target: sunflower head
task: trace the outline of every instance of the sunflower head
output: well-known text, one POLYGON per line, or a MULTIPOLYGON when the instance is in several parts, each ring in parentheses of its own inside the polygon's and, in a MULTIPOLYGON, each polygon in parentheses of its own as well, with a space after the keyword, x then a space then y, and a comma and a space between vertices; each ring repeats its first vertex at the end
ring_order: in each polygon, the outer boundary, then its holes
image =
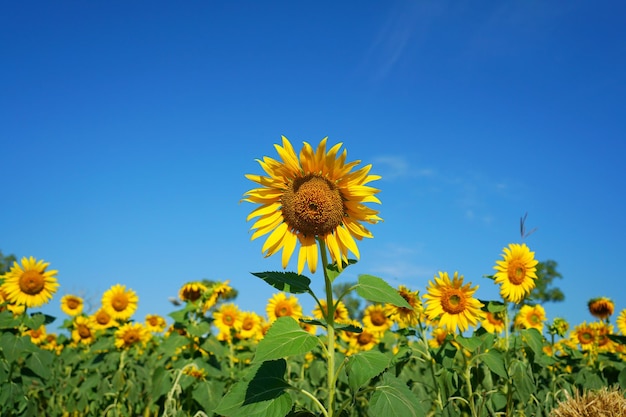
POLYGON ((102 306, 113 319, 118 320, 126 320, 130 318, 137 308, 138 298, 134 290, 130 289, 126 289, 125 285, 116 284, 104 293, 102 299, 102 306))
POLYGON ((545 309, 540 305, 536 305, 532 306, 528 305, 523 305, 517 315, 515 319, 515 326, 519 328, 527 329, 534 328, 542 332, 544 324, 546 320, 546 316, 545 309))
POLYGON ((151 339, 151 334, 142 323, 126 323, 119 328, 115 333, 115 346, 120 349, 128 349, 135 345, 143 346, 151 339))
POLYGON ((42 260, 37 260, 33 257, 28 258, 24 257, 21 260, 21 266, 16 260, 9 271, 3 275, 4 281, 1 287, 7 301, 12 304, 21 305, 28 307, 38 307, 48 302, 57 290, 59 285, 56 279, 57 270, 48 270, 49 263, 47 263, 42 260))
POLYGON ((490 333, 497 334, 501 333, 505 327, 504 315, 507 313, 505 311, 493 312, 488 311, 484 313, 484 317, 481 321, 481 325, 484 329, 490 333))
POLYGON ((213 312, 213 317, 214 321, 213 323, 218 329, 222 333, 230 335, 231 331, 235 330, 240 324, 241 320, 241 312, 237 306, 231 303, 221 305, 219 309, 213 312))
POLYGON ((423 308, 422 303, 419 297, 419 291, 412 291, 404 285, 400 285, 397 290, 399 295, 413 308, 410 309, 405 307, 401 307, 390 304, 385 304, 385 313, 393 322, 397 323, 400 328, 404 328, 415 327, 420 319, 423 312, 423 308))
POLYGON ((190 302, 194 302, 201 298, 203 294, 207 291, 207 287, 203 284, 199 282, 190 282, 185 284, 180 288, 179 292, 179 296, 180 300, 190 302))
POLYGON ((379 190, 366 185, 381 177, 369 174, 371 164, 352 172, 360 161, 346 163, 347 151, 340 152, 341 142, 326 151, 326 138, 321 141, 315 151, 306 141, 298 156, 287 138, 282 136, 282 146, 274 145, 282 161, 267 157, 258 161, 266 175, 245 175, 260 186, 245 193, 243 201, 261 205, 248 216, 247 221, 257 218, 251 229, 255 230, 251 239, 269 234, 261 250, 269 257, 282 249, 282 265, 285 269, 298 243, 300 247, 298 257, 298 273, 302 273, 306 263, 313 274, 318 266, 317 243, 322 241, 340 270, 346 262, 349 250, 359 259, 360 255, 355 240, 373 236, 361 223, 374 224, 381 220, 377 211, 367 207, 365 203, 381 203, 375 196, 379 190))
POLYGON ((95 331, 96 330, 92 319, 81 315, 75 316, 73 321, 72 338, 75 343, 90 344, 94 341, 95 331))
POLYGON ((71 316, 75 316, 81 313, 83 309, 84 303, 82 298, 75 295, 68 294, 61 298, 61 310, 65 313, 71 316))
POLYGON ((239 339, 252 339, 257 340, 260 338, 262 330, 261 323, 262 325, 262 320, 260 316, 253 312, 242 312, 240 318, 240 319, 236 325, 236 337, 239 339))
POLYGON ((450 332, 455 332, 457 328, 462 332, 466 330, 470 325, 475 326, 483 318, 483 314, 482 310, 483 304, 475 298, 473 296, 479 286, 471 287, 471 283, 463 284, 463 276, 455 272, 452 281, 449 277, 447 272, 439 272, 439 275, 434 277, 434 283, 430 280, 427 288, 427 292, 424 296, 427 305, 425 313, 430 320, 438 320, 438 326, 445 328, 450 332))
POLYGON ((91 316, 92 323, 94 328, 98 330, 104 329, 116 326, 117 323, 105 308, 101 308, 91 316))
POLYGON ((166 321, 162 316, 154 314, 147 314, 145 320, 145 325, 148 331, 155 333, 159 333, 163 332, 167 324, 166 321))
POLYGON ((267 316, 270 322, 274 322, 279 317, 289 316, 298 321, 302 316, 302 308, 295 296, 291 295, 287 296, 284 292, 280 292, 273 295, 268 301, 266 308, 267 316))
POLYGON ((538 261, 534 259, 534 253, 524 244, 510 244, 508 247, 503 249, 503 260, 498 260, 493 268, 497 271, 494 276, 495 282, 501 285, 500 290, 501 296, 508 301, 516 303, 520 303, 524 297, 530 293, 535 286, 535 280, 537 279, 536 268, 538 261))
MULTIPOLYGON (((346 322, 349 318, 349 314, 347 308, 343 302, 339 301, 335 306, 334 315, 334 322, 346 322)), ((326 315, 328 314, 327 309, 327 304, 326 300, 319 300, 321 307, 317 304, 313 311, 313 316, 318 319, 325 319, 326 315)))
POLYGON ((612 300, 606 297, 600 297, 589 300, 588 305, 589 312, 595 317, 601 320, 605 320, 609 318, 613 314, 614 310, 614 304, 612 300))
POLYGON ((569 324, 565 319, 558 317, 553 320, 552 324, 550 324, 549 329, 549 333, 553 335, 557 335, 563 338, 569 329, 569 324))
POLYGON ((383 334, 393 325, 393 320, 388 316, 387 312, 383 306, 379 304, 371 304, 364 309, 363 319, 362 319, 364 327, 371 331, 376 333, 383 334))

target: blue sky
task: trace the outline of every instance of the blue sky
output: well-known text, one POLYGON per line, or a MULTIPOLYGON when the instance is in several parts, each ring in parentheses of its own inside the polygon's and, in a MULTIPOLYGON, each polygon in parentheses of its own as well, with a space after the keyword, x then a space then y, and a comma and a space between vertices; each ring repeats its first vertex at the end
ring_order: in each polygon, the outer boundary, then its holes
MULTIPOLYGON (((6 2, 1 6, 0 129, 4 199, 0 219, 2 253, 43 258, 59 271, 60 290, 43 311, 63 319, 58 302, 65 293, 83 294, 95 309, 103 292, 116 283, 124 284, 139 293, 138 321, 149 313, 166 314, 174 310, 167 300, 186 282, 197 279, 232 280, 241 309, 262 312, 273 289, 249 273, 280 269, 280 257, 262 258, 262 239, 251 241, 246 215, 256 206, 239 200, 254 184, 243 175, 263 173, 254 159, 276 155, 273 146, 285 134, 298 150, 303 140, 315 145, 327 135, 331 144, 343 141, 350 159, 373 164, 372 173, 380 175, 381 223, 370 228, 376 238, 361 242, 361 261, 344 272, 339 281, 354 281, 359 274, 372 274, 423 292, 436 271, 458 272, 479 286, 478 298, 498 299, 498 288, 486 278, 506 244, 520 242, 519 219, 527 212, 527 228, 538 230, 525 240, 540 260, 555 259, 564 278, 556 283, 565 292, 566 302, 545 305, 549 319, 564 316, 574 324, 591 318, 585 305, 591 297, 610 296, 618 312, 626 307, 626 297, 621 288, 625 233, 626 79, 626 5, 622 2, 431 2, 425 1, 347 2, 77 2, 6 2)), ((300 297, 306 313, 314 307, 311 299, 300 297)), ((320 272, 313 277, 315 290, 322 291, 320 272)))

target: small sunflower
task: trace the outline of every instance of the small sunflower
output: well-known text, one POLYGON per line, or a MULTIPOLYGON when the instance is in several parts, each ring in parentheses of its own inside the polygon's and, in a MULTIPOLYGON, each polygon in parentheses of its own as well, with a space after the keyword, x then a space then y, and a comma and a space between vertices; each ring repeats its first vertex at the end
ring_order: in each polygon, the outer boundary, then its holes
POLYGON ((208 375, 208 374, 206 370, 202 368, 198 368, 194 363, 183 368, 183 372, 184 374, 192 377, 198 380, 205 381, 208 375))
POLYGON ((143 346, 150 340, 151 334, 142 323, 126 323, 119 328, 115 333, 115 346, 120 349, 127 349, 137 344, 141 344, 143 346))
POLYGON ((397 306, 390 304, 386 304, 384 308, 387 316, 396 323, 397 323, 399 328, 415 327, 420 320, 423 309, 418 291, 412 291, 403 285, 400 285, 397 290, 400 296, 405 299, 412 309, 397 306))
POLYGON ((531 306, 529 305, 523 305, 517 315, 515 319, 515 326, 521 328, 525 329, 534 328, 541 332, 543 331, 543 327, 546 320, 546 316, 545 309, 540 305, 531 306))
POLYGON ((102 308, 97 311, 91 316, 90 316, 92 320, 93 328, 97 330, 101 330, 116 326, 117 322, 113 318, 109 312, 103 308, 102 308))
POLYGON ((234 289, 229 285, 230 280, 225 280, 227 281, 217 283, 211 288, 208 291, 210 294, 206 299, 203 304, 202 309, 204 313, 216 305, 219 299, 223 299, 229 295, 234 289))
POLYGON ((619 330, 622 335, 626 335, 626 309, 623 309, 618 316, 616 320, 616 324, 619 330))
POLYGON ((218 310, 213 312, 214 325, 216 326, 221 333, 228 334, 230 338, 231 331, 236 329, 240 325, 241 317, 241 312, 237 306, 231 302, 227 304, 223 304, 218 310))
POLYGON ((114 320, 126 320, 130 318, 137 308, 138 298, 134 290, 130 289, 126 289, 125 285, 116 284, 104 293, 102 299, 102 306, 111 316, 114 320))
POLYGON ((274 322, 279 317, 289 316, 298 321, 302 316, 302 309, 296 297, 292 295, 287 296, 285 293, 281 292, 273 295, 269 300, 266 309, 267 316, 270 322, 274 322))
POLYGON ((557 335, 561 337, 564 337, 566 333, 569 329, 569 324, 565 319, 558 317, 554 319, 552 323, 549 327, 549 333, 553 335, 557 335))
POLYGON ((449 333, 447 329, 442 327, 434 327, 431 333, 431 338, 428 339, 428 343, 430 347, 436 349, 441 348, 444 344, 449 333))
POLYGON ((426 300, 426 308, 425 313, 430 320, 439 319, 438 325, 445 328, 450 332, 455 332, 458 326, 461 332, 467 330, 470 325, 474 327, 483 316, 481 309, 484 305, 473 296, 479 286, 471 287, 471 283, 463 284, 463 276, 459 276, 456 271, 451 281, 447 272, 439 272, 439 276, 434 277, 435 282, 429 281, 427 292, 424 296, 426 300))
POLYGON ((585 322, 584 322, 576 326, 570 335, 570 340, 575 343, 578 344, 583 351, 587 351, 591 350, 595 347, 596 337, 596 330, 591 326, 585 322))
POLYGON ((56 279, 57 270, 47 270, 49 263, 40 260, 36 260, 32 256, 29 258, 23 257, 21 260, 21 267, 16 260, 12 267, 2 277, 4 281, 1 287, 9 303, 31 307, 38 307, 48 302, 57 290, 59 285, 56 279))
POLYGON ((377 346, 380 341, 381 337, 381 333, 374 332, 364 327, 360 333, 352 333, 352 337, 350 339, 346 355, 350 355, 355 354, 362 351, 367 351, 372 349, 377 346))
POLYGON ((159 333, 163 332, 167 324, 165 319, 162 316, 154 314, 147 314, 145 320, 145 325, 147 330, 153 333, 159 333))
POLYGON ((380 191, 365 184, 380 179, 378 175, 368 175, 371 164, 351 172, 361 161, 346 163, 347 151, 340 152, 341 142, 326 151, 327 138, 323 139, 315 150, 306 141, 298 156, 288 139, 282 136, 282 146, 274 145, 282 161, 266 157, 258 161, 267 176, 247 174, 246 178, 262 186, 245 192, 243 201, 261 205, 247 216, 247 221, 258 217, 251 229, 256 229, 252 236, 252 240, 264 235, 270 234, 261 249, 267 258, 282 249, 282 265, 285 269, 299 241, 300 245, 298 257, 298 273, 302 273, 306 262, 312 274, 316 271, 318 260, 317 239, 324 242, 338 268, 342 269, 342 262, 347 262, 348 250, 358 258, 360 254, 355 240, 374 237, 361 223, 375 224, 381 220, 376 211, 368 207, 364 203, 381 203, 375 195, 380 191))
POLYGON ((24 334, 28 335, 33 343, 37 345, 40 345, 45 342, 47 336, 47 332, 45 326, 46 325, 41 325, 39 328, 35 329, 30 329, 25 331, 24 334))
POLYGON ((82 298, 74 295, 69 294, 61 297, 61 310, 70 316, 75 316, 82 313, 83 307, 84 307, 84 303, 82 298))
POLYGON ((207 291, 207 287, 203 284, 199 282, 190 282, 185 284, 180 288, 179 292, 179 296, 180 300, 190 302, 194 302, 201 298, 203 294, 207 291))
POLYGON ((236 323, 236 337, 239 339, 258 339, 262 331, 261 327, 262 321, 261 317, 257 314, 253 312, 243 312, 240 316, 238 323, 236 323))
MULTIPOLYGON (((334 322, 346 322, 349 318, 349 314, 347 309, 345 305, 342 301, 338 301, 340 302, 336 303, 334 314, 334 322)), ((318 304, 313 310, 313 316, 318 319, 325 319, 327 312, 327 304, 326 300, 320 300, 321 308, 318 304)))
POLYGON ((494 313, 487 311, 484 317, 481 321, 481 326, 488 332, 494 334, 498 334, 504 331, 505 327, 504 316, 507 313, 503 311, 494 313))
POLYGON ((606 297, 600 297, 589 300, 588 305, 589 312, 595 317, 601 320, 605 320, 609 318, 613 314, 614 310, 614 304, 612 300, 606 297))
POLYGON ((382 335, 388 330, 390 329, 393 324, 393 320, 387 316, 385 308, 380 304, 372 304, 367 306, 364 312, 363 319, 362 319, 364 327, 371 331, 382 335))
POLYGON ((500 293, 503 298, 511 302, 518 303, 535 288, 535 280, 537 279, 536 268, 538 261, 534 259, 534 253, 524 244, 510 244, 508 248, 504 248, 503 260, 496 261, 494 280, 496 283, 501 285, 500 289, 500 293))
POLYGON ((76 316, 73 321, 72 340, 76 343, 80 343, 89 345, 94 341, 95 329, 93 325, 93 321, 89 318, 81 315, 82 316, 76 316))

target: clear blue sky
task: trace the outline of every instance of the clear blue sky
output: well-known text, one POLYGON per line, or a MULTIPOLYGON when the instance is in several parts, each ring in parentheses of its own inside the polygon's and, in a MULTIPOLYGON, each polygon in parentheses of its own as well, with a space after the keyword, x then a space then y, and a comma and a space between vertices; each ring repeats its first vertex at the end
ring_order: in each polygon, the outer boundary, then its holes
MULTIPOLYGON (((249 273, 280 269, 280 257, 262 258, 262 239, 251 241, 246 215, 256 206, 238 201, 254 184, 243 177, 247 173, 263 173, 254 158, 276 155, 273 146, 285 134, 299 150, 302 141, 344 143, 350 159, 373 164, 372 173, 380 174, 381 223, 370 228, 376 238, 361 242, 362 262, 348 269, 340 280, 351 281, 364 272, 421 291, 437 271, 459 272, 479 287, 478 298, 498 298, 498 288, 486 278, 505 245, 520 242, 519 219, 528 212, 527 227, 539 229, 525 240, 540 260, 555 259, 564 278, 556 283, 566 293, 565 303, 545 305, 549 319, 563 315, 574 324, 591 319, 585 303, 594 296, 612 296, 618 312, 626 306, 622 283, 625 247, 626 113, 626 3, 577 1, 471 2, 420 1, 348 2, 164 2, 160 1, 58 2, 4 2, 0 7, 0 136, 2 155, 3 204, 0 213, 0 250, 6 254, 43 258, 59 271, 60 292, 42 311, 60 317, 59 298, 68 293, 84 294, 97 308, 101 294, 113 284, 123 283, 139 293, 138 321, 148 313, 166 314, 174 310, 167 300, 187 281, 199 279, 229 280, 239 291, 240 308, 262 313, 273 289, 249 273)), ((300 297, 307 313, 314 307, 310 299, 300 297)), ((322 289, 320 273, 313 277, 317 291, 322 289)))

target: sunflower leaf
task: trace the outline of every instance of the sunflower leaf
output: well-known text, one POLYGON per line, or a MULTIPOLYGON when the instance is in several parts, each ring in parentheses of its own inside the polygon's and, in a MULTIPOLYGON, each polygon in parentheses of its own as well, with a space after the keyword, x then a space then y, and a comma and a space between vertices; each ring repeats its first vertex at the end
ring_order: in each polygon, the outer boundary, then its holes
POLYGON ((345 371, 347 375, 349 383, 351 389, 355 392, 369 380, 379 374, 389 367, 390 359, 387 355, 380 352, 374 351, 364 351, 350 356, 346 364, 345 371))
MULTIPOLYGON (((334 323, 334 330, 341 330, 356 333, 361 333, 363 329, 359 327, 352 324, 346 323, 334 323)), ((323 319, 301 318, 299 321, 306 324, 315 325, 323 327, 327 327, 327 322, 323 319)))
POLYGON ((357 263, 357 260, 353 259, 349 259, 347 263, 342 263, 342 270, 339 270, 337 263, 335 263, 327 265, 326 269, 327 275, 330 281, 332 282, 350 265, 357 263))
POLYGON ((397 290, 392 287, 382 279, 380 278, 369 275, 360 275, 356 287, 357 294, 369 301, 381 303, 387 303, 412 310, 414 308, 399 294, 397 290))
POLYGON ((369 415, 376 416, 409 417, 414 417, 423 416, 426 414, 414 393, 409 388, 406 384, 399 379, 385 372, 380 383, 376 386, 376 390, 370 400, 369 415))
POLYGON ((296 320, 289 316, 285 316, 277 319, 272 325, 263 339, 259 343, 253 361, 254 363, 283 358, 289 356, 307 353, 318 343, 318 339, 314 336, 302 329, 296 320))
POLYGON ((281 291, 294 294, 311 292, 310 287, 311 280, 305 276, 291 272, 283 272, 271 271, 269 272, 252 273, 252 275, 262 279, 275 288, 281 291))

